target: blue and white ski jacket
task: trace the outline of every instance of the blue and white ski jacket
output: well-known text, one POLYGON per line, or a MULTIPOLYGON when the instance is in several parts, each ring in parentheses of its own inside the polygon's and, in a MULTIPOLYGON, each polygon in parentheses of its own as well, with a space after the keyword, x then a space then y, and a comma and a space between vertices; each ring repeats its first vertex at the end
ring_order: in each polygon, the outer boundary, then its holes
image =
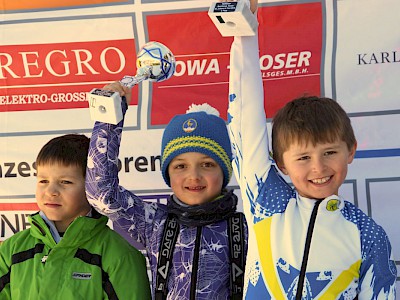
MULTIPOLYGON (((295 299, 305 246, 310 217, 316 200, 302 198, 279 174, 269 155, 269 146, 266 117, 264 109, 263 92, 258 49, 258 37, 253 37, 235 37, 232 45, 230 63, 229 131, 236 155, 234 162, 234 172, 241 189, 244 210, 249 228, 249 248, 246 265, 245 286, 246 299, 295 299)), ((336 195, 323 200, 318 207, 302 295, 302 299, 354 299, 357 295, 359 300, 386 299, 395 299, 395 286, 397 270, 393 259, 391 246, 385 231, 369 217, 351 203, 336 195)))

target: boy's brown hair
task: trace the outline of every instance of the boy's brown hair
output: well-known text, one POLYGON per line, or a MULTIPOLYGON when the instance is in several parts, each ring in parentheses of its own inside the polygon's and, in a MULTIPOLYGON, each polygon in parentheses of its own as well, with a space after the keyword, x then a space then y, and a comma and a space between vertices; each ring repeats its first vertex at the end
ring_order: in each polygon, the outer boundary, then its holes
POLYGON ((68 134, 66 135, 60 136, 52 139, 45 144, 40 151, 37 157, 36 162, 37 166, 41 165, 50 164, 60 164, 65 166, 69 166, 74 165, 81 168, 84 178, 86 174, 86 169, 88 152, 90 139, 84 135, 78 134, 68 134))
POLYGON ((314 96, 305 96, 293 100, 280 109, 273 119, 272 134, 272 143, 273 157, 277 164, 283 163, 283 153, 289 148, 292 143, 306 144, 311 143, 314 145, 318 143, 329 143, 337 140, 341 140, 345 142, 349 150, 356 144, 356 140, 350 120, 343 108, 335 101, 329 98, 321 98, 314 96))

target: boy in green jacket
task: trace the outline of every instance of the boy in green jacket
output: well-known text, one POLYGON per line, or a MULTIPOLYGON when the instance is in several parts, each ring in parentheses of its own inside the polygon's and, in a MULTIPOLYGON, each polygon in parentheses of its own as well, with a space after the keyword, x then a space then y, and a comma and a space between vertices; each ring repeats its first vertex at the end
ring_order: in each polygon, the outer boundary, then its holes
POLYGON ((54 299, 66 300, 91 299, 136 299, 141 300, 150 299, 150 290, 144 256, 117 233, 106 225, 108 218, 97 213, 89 204, 85 195, 85 178, 89 140, 85 135, 69 134, 52 139, 41 149, 36 160, 37 172, 36 198, 40 211, 28 217, 31 227, 14 235, 2 243, 0 250, 0 299, 27 300, 54 299))

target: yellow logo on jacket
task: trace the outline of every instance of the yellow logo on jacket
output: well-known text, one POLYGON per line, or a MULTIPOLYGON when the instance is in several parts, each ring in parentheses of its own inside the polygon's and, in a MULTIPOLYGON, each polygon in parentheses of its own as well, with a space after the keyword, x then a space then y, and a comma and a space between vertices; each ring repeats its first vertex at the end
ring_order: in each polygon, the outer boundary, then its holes
POLYGON ((329 211, 337 211, 335 210, 339 209, 340 204, 340 200, 336 199, 331 199, 327 202, 326 209, 329 211))

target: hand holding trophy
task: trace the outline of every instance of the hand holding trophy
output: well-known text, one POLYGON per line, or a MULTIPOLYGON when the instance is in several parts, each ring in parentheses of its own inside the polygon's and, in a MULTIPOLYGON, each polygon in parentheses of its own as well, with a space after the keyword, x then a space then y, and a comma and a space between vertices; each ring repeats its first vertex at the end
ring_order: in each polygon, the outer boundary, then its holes
MULTIPOLYGON (((123 85, 130 88, 146 79, 153 82, 160 82, 170 78, 175 73, 175 59, 171 51, 164 45, 158 42, 150 42, 146 44, 139 50, 136 63, 137 67, 137 72, 135 76, 124 76, 120 82, 123 85)), ((95 121, 100 121, 105 123, 116 124, 122 119, 121 98, 118 92, 114 92, 107 90, 96 88, 87 94, 87 97, 89 104, 91 119, 95 121)))

